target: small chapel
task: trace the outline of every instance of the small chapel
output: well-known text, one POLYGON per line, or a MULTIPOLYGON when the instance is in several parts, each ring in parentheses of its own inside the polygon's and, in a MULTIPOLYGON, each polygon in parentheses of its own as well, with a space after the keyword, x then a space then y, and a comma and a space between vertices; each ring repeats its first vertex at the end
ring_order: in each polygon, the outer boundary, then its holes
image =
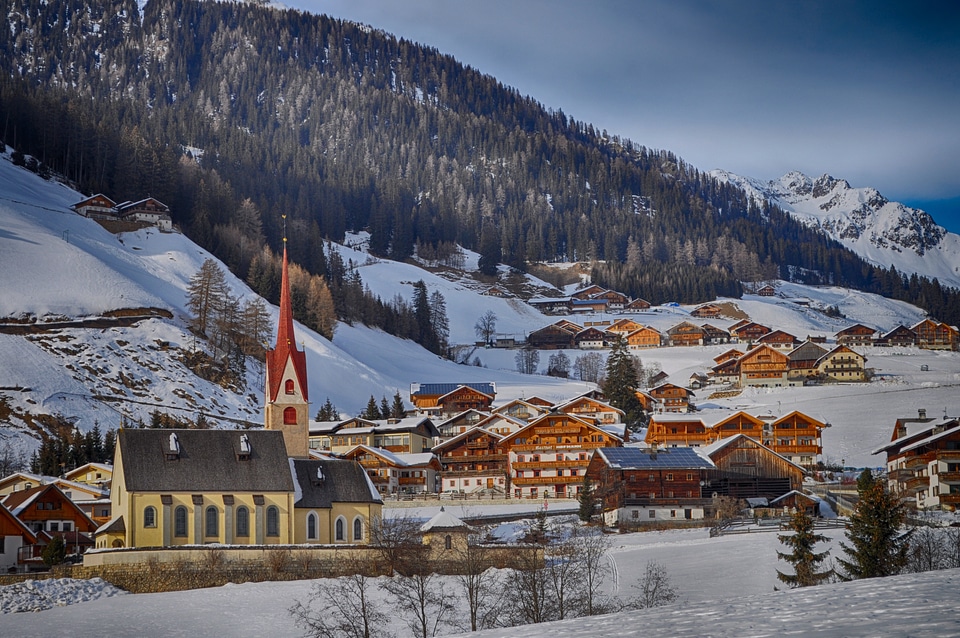
POLYGON ((215 543, 231 545, 337 544, 369 544, 372 525, 378 524, 382 509, 381 496, 361 466, 355 461, 314 456, 309 447, 308 430, 309 409, 306 356, 295 341, 286 245, 284 240, 279 321, 275 346, 266 352, 265 427, 261 430, 119 429, 117 435, 111 495, 112 519, 96 531, 96 548, 161 547, 215 543))

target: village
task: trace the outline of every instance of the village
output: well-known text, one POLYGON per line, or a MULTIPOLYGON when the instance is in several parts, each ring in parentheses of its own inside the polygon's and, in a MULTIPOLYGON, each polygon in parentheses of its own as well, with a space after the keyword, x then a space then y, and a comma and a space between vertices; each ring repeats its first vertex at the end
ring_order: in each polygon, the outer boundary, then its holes
MULTIPOLYGON (((685 387, 660 378, 656 386, 636 391, 646 417, 646 428, 630 430, 621 411, 596 390, 558 402, 534 396, 497 403, 496 383, 412 382, 408 399, 413 407, 397 418, 320 421, 309 419, 305 355, 295 344, 285 263, 276 346, 267 353, 265 429, 245 430, 125 429, 118 432, 114 464, 90 463, 54 477, 21 472, 0 479, 1 568, 13 574, 45 571, 44 550, 57 537, 89 574, 129 573, 134 565, 179 564, 210 544, 228 548, 241 561, 263 561, 262 549, 314 546, 319 553, 375 546, 386 503, 415 499, 548 502, 590 498, 599 521, 612 530, 629 531, 664 525, 708 525, 740 508, 775 519, 799 509, 820 516, 838 506, 806 488, 839 468, 826 467, 821 432, 833 424, 796 410, 780 414, 739 409, 700 417, 694 399, 695 377, 685 387)), ((922 409, 916 418, 897 418, 891 443, 875 452, 886 455, 888 485, 917 509, 954 509, 960 496, 960 420, 928 418, 922 409)), ((772 384, 808 379, 811 371, 845 367, 834 360, 827 369, 809 365, 832 352, 849 356, 873 334, 860 324, 836 334, 837 346, 816 356, 789 357, 820 345, 778 337, 793 348, 786 353, 770 341, 722 356, 717 366, 736 360, 747 383, 756 378, 772 384), (765 354, 780 367, 755 370, 750 355, 765 354)), ((447 514, 424 526, 440 538, 429 542, 432 559, 440 564, 467 541, 469 525, 447 514)), ((733 339, 759 339, 779 332, 746 321, 753 331, 730 330, 733 339)), ((510 547, 489 548, 490 564, 511 565, 510 547)), ((926 336, 907 345, 923 347, 954 347, 926 336)), ((858 355, 859 374, 833 377, 834 382, 862 381, 862 355, 858 355)), ((921 324, 908 331, 927 336, 921 324)))

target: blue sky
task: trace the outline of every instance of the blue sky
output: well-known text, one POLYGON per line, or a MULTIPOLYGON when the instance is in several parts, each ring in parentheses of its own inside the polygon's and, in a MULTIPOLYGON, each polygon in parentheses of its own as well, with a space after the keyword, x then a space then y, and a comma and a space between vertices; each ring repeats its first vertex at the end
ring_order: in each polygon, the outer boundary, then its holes
POLYGON ((364 23, 400 37, 429 45, 572 117, 652 148, 669 149, 703 170, 718 168, 769 180, 795 169, 817 177, 825 172, 859 186, 875 186, 886 198, 922 207, 951 231, 960 233, 960 1, 923 2, 639 0, 285 0, 288 6, 364 23))

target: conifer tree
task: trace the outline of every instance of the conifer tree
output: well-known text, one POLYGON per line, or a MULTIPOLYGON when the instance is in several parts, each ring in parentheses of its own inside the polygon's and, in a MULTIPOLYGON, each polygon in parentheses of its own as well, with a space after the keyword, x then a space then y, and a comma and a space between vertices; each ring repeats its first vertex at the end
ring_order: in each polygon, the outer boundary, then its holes
POLYGON ((398 390, 394 395, 390 413, 391 418, 403 418, 406 412, 403 400, 398 390))
POLYGON ((838 560, 845 573, 839 576, 844 580, 879 577, 899 574, 907 564, 910 532, 905 532, 901 529, 906 519, 905 507, 900 499, 888 490, 883 482, 860 476, 865 480, 858 482, 859 499, 847 527, 845 534, 849 544, 841 543, 841 547, 848 558, 838 560))
POLYGON ((616 341, 607 359, 605 378, 603 385, 604 394, 611 405, 625 412, 624 418, 628 428, 634 429, 642 422, 642 413, 641 406, 636 394, 639 382, 633 358, 627 350, 626 342, 622 337, 616 341))
POLYGON ((817 567, 829 556, 829 550, 817 553, 813 551, 815 544, 828 541, 826 536, 814 532, 814 521, 804 510, 798 509, 791 518, 787 528, 794 533, 778 535, 779 541, 792 551, 786 552, 776 552, 779 558, 791 564, 794 569, 794 574, 783 573, 777 570, 777 576, 780 581, 791 587, 803 587, 817 585, 830 578, 833 574, 833 570, 818 572, 817 567))
POLYGON ((578 511, 578 515, 581 521, 586 522, 590 522, 595 512, 597 501, 596 491, 589 476, 585 474, 578 496, 578 500, 579 506, 578 511))
POLYGON ((380 408, 379 410, 381 419, 389 419, 391 416, 391 409, 390 404, 385 396, 383 396, 380 403, 380 408))
POLYGON ((360 415, 361 418, 372 420, 379 420, 381 417, 379 408, 376 400, 372 394, 369 399, 366 407, 360 415))

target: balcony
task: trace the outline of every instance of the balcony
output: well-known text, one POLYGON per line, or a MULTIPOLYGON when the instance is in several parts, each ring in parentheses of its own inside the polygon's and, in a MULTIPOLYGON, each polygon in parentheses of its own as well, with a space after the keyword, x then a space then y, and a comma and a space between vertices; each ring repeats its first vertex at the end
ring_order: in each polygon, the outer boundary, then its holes
POLYGON ((586 468, 590 461, 586 460, 545 461, 536 461, 514 462, 511 467, 516 470, 536 470, 564 468, 586 468))
POLYGON ((538 427, 534 429, 535 434, 542 436, 551 436, 568 434, 573 435, 578 435, 581 430, 581 426, 577 425, 572 426, 542 427, 538 427))
POLYGON ((940 461, 949 462, 960 462, 960 450, 940 450, 936 452, 936 459, 940 461))
POLYGON ((891 481, 895 481, 902 482, 908 480, 914 476, 914 470, 903 468, 893 470, 888 473, 888 477, 891 481))
POLYGON ((808 455, 818 455, 822 453, 822 448, 817 445, 782 445, 774 443, 770 447, 779 454, 808 455))
POLYGON ((588 450, 612 446, 604 442, 588 442, 556 443, 544 443, 513 445, 510 449, 515 452, 528 452, 547 451, 560 449, 565 450, 588 450))
POLYGON ((941 483, 960 483, 960 471, 950 471, 946 472, 940 472, 938 476, 941 483))
POLYGON ((940 494, 939 498, 942 505, 953 505, 955 506, 960 505, 960 493, 951 493, 947 494, 940 494))
POLYGON ((539 477, 515 477, 511 479, 512 484, 516 486, 527 485, 551 485, 560 484, 583 483, 583 476, 541 476, 539 477))
POLYGON ((928 488, 930 484, 929 477, 925 476, 917 476, 907 479, 904 483, 905 491, 913 494, 928 488))

